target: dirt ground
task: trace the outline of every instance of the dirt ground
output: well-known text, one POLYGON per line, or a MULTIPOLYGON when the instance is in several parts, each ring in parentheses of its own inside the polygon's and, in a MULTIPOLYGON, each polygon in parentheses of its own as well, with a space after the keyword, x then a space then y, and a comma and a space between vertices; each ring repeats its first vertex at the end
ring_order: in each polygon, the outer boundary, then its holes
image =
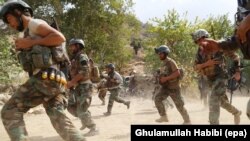
MULTIPOLYGON (((130 141, 130 124, 161 124, 161 123, 156 123, 155 119, 159 117, 158 113, 155 107, 153 102, 149 99, 135 98, 125 98, 131 100, 131 106, 128 110, 124 104, 115 103, 113 108, 112 115, 108 117, 103 116, 103 112, 105 112, 107 108, 107 105, 103 106, 102 107, 101 102, 96 94, 93 97, 92 105, 90 108, 93 118, 99 128, 100 134, 95 136, 90 137, 86 137, 88 141, 130 141)), ((31 141, 62 141, 62 140, 53 128, 46 114, 42 113, 43 114, 25 114, 24 118, 31 141)), ((204 108, 204 107, 198 99, 190 99, 184 96, 186 104, 185 106, 189 112, 192 124, 208 124, 208 109, 204 108)), ((250 124, 250 120, 246 117, 246 107, 249 97, 245 96, 237 97, 235 96, 233 100, 233 104, 242 111, 241 124, 250 124)), ((167 123, 162 123, 164 124, 182 124, 183 121, 181 117, 176 108, 168 108, 167 112, 170 121, 167 123)), ((221 109, 220 124, 233 124, 233 116, 227 112, 223 109, 221 109)), ((0 124, 0 133, 1 141, 8 141, 10 140, 1 122, 0 124)), ((81 127, 80 120, 72 116, 67 112, 67 114, 72 120, 74 124, 78 129, 81 127)), ((83 133, 87 133, 89 129, 86 129, 81 132, 83 133)))

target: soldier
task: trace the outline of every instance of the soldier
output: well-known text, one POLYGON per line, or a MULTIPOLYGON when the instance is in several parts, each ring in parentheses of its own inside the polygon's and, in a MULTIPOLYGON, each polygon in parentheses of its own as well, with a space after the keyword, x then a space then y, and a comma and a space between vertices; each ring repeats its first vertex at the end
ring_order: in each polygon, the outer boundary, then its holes
POLYGON ((67 104, 67 100, 65 97, 65 89, 64 85, 66 84, 64 74, 59 70, 57 62, 50 57, 54 55, 50 51, 65 41, 64 35, 49 25, 44 21, 40 19, 33 19, 33 12, 30 6, 26 3, 20 0, 12 0, 12 1, 5 2, 0 11, 0 16, 2 20, 12 28, 20 32, 26 31, 27 35, 21 39, 21 37, 15 40, 15 48, 18 52, 18 57, 24 70, 29 73, 29 79, 24 84, 19 87, 15 93, 4 106, 1 112, 1 116, 3 124, 8 134, 12 141, 25 141, 29 140, 23 117, 23 116, 28 110, 41 104, 43 104, 47 114, 48 115, 53 126, 59 135, 66 141, 85 141, 84 137, 80 133, 75 127, 66 115, 64 111, 67 104), (55 74, 58 74, 57 81, 55 79, 55 74))
POLYGON ((228 98, 226 94, 226 76, 225 61, 224 56, 226 55, 233 59, 237 67, 236 73, 233 77, 238 77, 240 71, 239 64, 239 59, 237 55, 233 52, 223 52, 217 48, 209 48, 210 44, 204 41, 204 40, 208 40, 209 34, 206 30, 202 29, 198 29, 200 30, 195 31, 192 35, 194 41, 201 49, 202 47, 203 55, 204 59, 200 59, 196 58, 195 63, 195 68, 198 72, 207 77, 210 86, 212 91, 209 100, 209 120, 210 124, 219 124, 220 106, 228 111, 234 115, 234 121, 235 125, 240 123, 240 119, 241 111, 240 111, 230 104, 228 98))
POLYGON ((168 57, 170 50, 166 45, 162 45, 157 48, 155 48, 155 53, 158 54, 160 59, 163 63, 162 68, 161 66, 160 73, 159 82, 161 85, 160 91, 156 94, 155 99, 155 104, 158 111, 161 117, 155 121, 158 122, 168 122, 168 119, 164 105, 162 101, 166 99, 169 95, 171 97, 177 109, 180 113, 181 114, 184 121, 183 125, 184 124, 191 124, 190 118, 188 113, 184 106, 184 102, 180 91, 180 85, 178 77, 180 76, 180 73, 176 63, 174 60, 168 57))
MULTIPOLYGON (((237 0, 238 2, 238 11, 236 14, 236 24, 235 35, 234 35, 231 37, 221 41, 208 40, 207 42, 211 42, 209 43, 214 45, 212 46, 215 48, 219 48, 225 50, 231 50, 236 51, 234 50, 240 49, 243 55, 243 59, 245 59, 250 60, 250 31, 249 33, 250 27, 250 1, 248 0, 237 0)), ((248 111, 246 111, 249 116, 250 114, 250 110, 248 111)), ((239 77, 235 79, 240 81, 240 77, 239 77)), ((247 109, 250 109, 250 105, 249 103, 247 109)), ((250 100, 249 98, 249 102, 250 104, 250 100)))
POLYGON ((138 52, 141 47, 142 47, 141 44, 141 39, 133 39, 133 40, 130 44, 130 46, 132 46, 134 50, 136 56, 137 54, 138 56, 138 52))
POLYGON ((106 85, 106 86, 108 90, 111 94, 110 93, 109 101, 107 109, 107 112, 104 113, 105 116, 107 116, 111 115, 111 113, 114 102, 115 101, 119 103, 122 103, 127 106, 127 109, 131 108, 130 107, 130 101, 126 101, 119 97, 120 89, 121 91, 121 86, 123 82, 123 80, 120 74, 116 71, 115 70, 115 66, 112 64, 108 64, 104 67, 106 67, 106 71, 108 74, 108 76, 102 76, 107 80, 106 85))
MULTIPOLYGON (((69 45, 69 50, 73 57, 71 59, 71 63, 70 74, 71 80, 68 82, 67 87, 70 88, 74 88, 75 104, 69 105, 68 107, 68 111, 73 115, 80 118, 82 125, 83 126, 79 129, 82 130, 86 128, 86 127, 90 129, 90 131, 85 135, 91 136, 96 135, 98 132, 96 125, 93 120, 92 120, 90 111, 87 109, 90 107, 91 103, 93 89, 93 85, 90 79, 90 74, 89 61, 88 57, 82 50, 84 49, 85 45, 83 40, 81 39, 76 39, 74 38, 70 40, 69 45)), ((70 98, 69 101, 73 101, 70 98)))

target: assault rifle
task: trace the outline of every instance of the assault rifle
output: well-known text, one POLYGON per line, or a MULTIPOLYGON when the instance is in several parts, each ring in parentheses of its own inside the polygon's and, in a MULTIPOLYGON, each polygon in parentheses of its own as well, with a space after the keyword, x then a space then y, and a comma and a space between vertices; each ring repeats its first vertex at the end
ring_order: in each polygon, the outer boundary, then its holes
MULTIPOLYGON (((240 72, 240 75, 241 77, 239 81, 236 81, 234 77, 233 79, 233 76, 236 72, 236 70, 238 66, 236 65, 232 65, 228 70, 228 78, 229 78, 227 82, 227 88, 230 92, 230 104, 232 103, 232 99, 233 93, 235 90, 239 89, 241 84, 242 78, 242 72, 240 72)), ((242 64, 239 66, 242 71, 244 67, 247 67, 242 64)))

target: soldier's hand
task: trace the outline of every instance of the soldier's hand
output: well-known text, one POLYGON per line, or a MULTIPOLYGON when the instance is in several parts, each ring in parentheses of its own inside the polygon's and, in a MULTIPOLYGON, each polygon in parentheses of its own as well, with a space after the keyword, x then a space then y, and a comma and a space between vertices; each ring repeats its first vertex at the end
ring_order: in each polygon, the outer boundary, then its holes
POLYGON ((34 44, 34 40, 33 40, 30 38, 19 38, 15 40, 15 42, 16 50, 25 49, 31 48, 34 44))
POLYGON ((220 64, 222 62, 215 59, 210 59, 206 62, 206 66, 212 66, 218 64, 220 64))
POLYGON ((238 71, 232 76, 236 81, 240 81, 241 77, 241 75, 239 71, 238 71))
POLYGON ((68 81, 67 84, 67 88, 69 89, 73 87, 75 85, 70 81, 68 81))
POLYGON ((169 80, 165 77, 160 77, 159 81, 160 79, 160 83, 164 83, 168 81, 169 80))

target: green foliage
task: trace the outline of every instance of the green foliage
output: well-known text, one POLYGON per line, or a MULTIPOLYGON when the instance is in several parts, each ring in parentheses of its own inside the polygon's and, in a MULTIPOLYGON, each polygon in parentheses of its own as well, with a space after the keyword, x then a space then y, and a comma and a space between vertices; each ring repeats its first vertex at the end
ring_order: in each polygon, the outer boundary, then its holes
POLYGON ((20 66, 19 66, 15 55, 9 42, 7 37, 2 35, 0 39, 0 79, 1 83, 10 83, 15 81, 14 79, 18 74, 21 70, 20 66))
POLYGON ((163 19, 154 18, 152 21, 152 25, 148 26, 147 34, 150 35, 147 39, 147 44, 148 48, 146 50, 147 55, 146 55, 145 59, 148 71, 153 71, 160 67, 161 64, 157 54, 155 54, 153 48, 157 47, 163 44, 167 45, 170 48, 171 52, 169 56, 176 61, 178 66, 184 68, 186 73, 185 77, 183 81, 183 85, 186 86, 190 85, 193 82, 195 74, 193 68, 194 62, 194 58, 198 48, 198 46, 194 44, 190 34, 197 29, 202 28, 206 29, 217 39, 231 35, 233 30, 232 26, 229 20, 227 15, 219 16, 215 18, 214 17, 210 17, 206 20, 201 21, 197 20, 193 23, 189 22, 186 18, 186 14, 182 19, 175 9, 167 12, 163 19))

